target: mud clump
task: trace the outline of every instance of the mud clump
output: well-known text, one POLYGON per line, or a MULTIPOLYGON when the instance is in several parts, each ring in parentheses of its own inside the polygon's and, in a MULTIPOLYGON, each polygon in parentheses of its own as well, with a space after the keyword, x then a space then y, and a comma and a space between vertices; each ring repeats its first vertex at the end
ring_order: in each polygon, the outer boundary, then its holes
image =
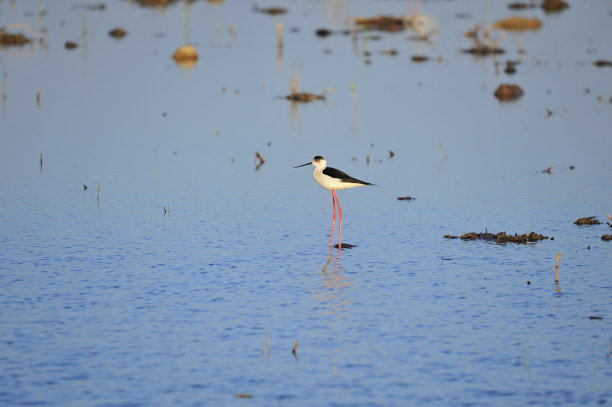
POLYGON ((121 28, 116 28, 110 31, 109 32, 109 36, 119 39, 124 37, 127 35, 127 31, 121 28))
POLYGON ((403 17, 381 16, 376 17, 358 18, 355 19, 355 23, 358 27, 362 27, 368 30, 373 30, 391 32, 398 32, 403 31, 412 25, 411 21, 403 17))
POLYGON ((536 242, 542 240, 549 239, 549 237, 544 235, 533 232, 526 234, 520 235, 516 234, 512 235, 508 235, 505 231, 496 234, 487 232, 483 233, 470 232, 464 234, 459 237, 463 240, 479 240, 494 241, 499 244, 508 243, 521 243, 536 242))
POLYGON ((147 7, 165 7, 179 1, 180 0, 136 0, 136 1, 140 6, 147 7))
POLYGON ((27 44, 31 43, 31 39, 25 36, 24 34, 20 33, 15 34, 6 32, 2 28, 0 31, 0 45, 5 46, 23 46, 27 44))
POLYGON ((198 55, 197 51, 194 46, 190 45, 186 45, 178 48, 175 52, 172 57, 179 65, 186 67, 193 67, 198 59, 198 55))
POLYGON ((516 2, 508 4, 508 8, 514 10, 521 10, 537 7, 533 4, 531 4, 519 2, 516 2))
POLYGON ((499 29, 511 31, 536 30, 542 28, 542 22, 537 18, 526 18, 517 16, 515 17, 511 17, 498 21, 492 25, 492 29, 499 29))
POLYGON ((477 43, 476 45, 470 48, 464 49, 461 51, 464 53, 471 54, 476 56, 480 56, 497 55, 505 53, 505 49, 499 47, 486 45, 487 44, 477 43))
POLYGON ((283 15, 287 14, 288 10, 286 8, 282 7, 278 7, 260 8, 257 4, 253 4, 253 11, 256 12, 266 14, 273 16, 279 15, 283 15))
POLYGON ((322 38, 328 37, 328 36, 337 34, 340 35, 349 35, 351 31, 347 30, 332 30, 325 28, 320 28, 315 31, 315 35, 322 38))
POLYGON ((575 224, 580 226, 585 225, 590 225, 601 224, 601 222, 595 217, 597 216, 589 216, 591 217, 586 217, 577 219, 574 223, 575 224))
POLYGON ((517 99, 521 97, 524 93, 524 92, 518 85, 512 84, 501 84, 494 93, 496 98, 503 102, 508 101, 512 101, 517 99))
POLYGON ((541 6, 543 10, 547 13, 556 13, 560 12, 569 7, 568 3, 562 0, 545 0, 541 6))
MULTIPOLYGON (((345 248, 348 249, 358 246, 346 243, 341 243, 341 247, 340 248, 343 249, 345 248)), ((336 244, 332 247, 336 248, 339 248, 339 244, 336 244)))
POLYGON ((316 100, 325 100, 325 94, 314 94, 306 92, 295 92, 297 93, 292 93, 284 97, 288 100, 294 102, 309 103, 316 100))

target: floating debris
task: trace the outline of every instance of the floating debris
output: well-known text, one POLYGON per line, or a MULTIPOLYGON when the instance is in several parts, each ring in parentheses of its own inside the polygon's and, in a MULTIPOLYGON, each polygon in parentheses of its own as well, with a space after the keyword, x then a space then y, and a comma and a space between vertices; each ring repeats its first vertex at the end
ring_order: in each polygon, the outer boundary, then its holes
POLYGON ((252 394, 246 393, 237 393, 236 396, 238 398, 250 399, 254 397, 252 394))
POLYGON ((295 344, 292 350, 292 354, 296 357, 297 357, 297 348, 299 347, 300 343, 299 339, 295 344))
POLYGON ((553 170, 554 166, 555 165, 551 166, 546 169, 541 171, 543 173, 553 174, 552 168, 553 170))
POLYGON ((84 191, 88 189, 87 185, 85 184, 81 185, 83 186, 83 189, 84 191))
POLYGON ((110 31, 109 32, 109 36, 120 39, 121 38, 125 37, 127 35, 127 31, 121 28, 116 28, 110 31))
POLYGON ((72 41, 67 41, 66 40, 65 47, 67 50, 71 50, 77 48, 78 46, 78 44, 72 41))
POLYGON ((498 47, 494 45, 488 45, 483 43, 476 39, 475 45, 471 48, 463 49, 461 52, 471 54, 477 56, 483 56, 504 54, 506 52, 505 49, 498 47))
POLYGON ((398 197, 397 200, 405 200, 407 201, 416 200, 416 198, 408 196, 403 196, 405 197, 398 197))
POLYGON ((518 16, 514 16, 496 22, 487 30, 496 29, 500 29, 510 31, 537 30, 542 27, 542 21, 537 18, 526 18, 518 16))
POLYGON ((258 170, 259 170, 261 166, 265 163, 265 161, 262 156, 259 152, 255 152, 255 156, 257 161, 255 169, 258 170))
POLYGON ((612 235, 608 234, 605 234, 601 236, 601 240, 606 241, 611 241, 612 239, 612 235))
POLYGON ((5 32, 3 28, 0 32, 0 45, 7 46, 23 46, 27 44, 31 43, 31 39, 27 37, 22 33, 16 33, 16 34, 5 32))
POLYGON ((509 4, 508 3, 508 8, 514 10, 522 10, 530 8, 535 8, 536 6, 535 4, 531 3, 532 4, 519 2, 514 2, 509 4))
POLYGON ((397 56, 399 52, 395 49, 390 49, 386 50, 381 50, 377 52, 382 55, 393 56, 397 56))
POLYGON ((325 28, 320 28, 315 31, 316 36, 324 38, 328 36, 337 34, 342 35, 348 35, 350 34, 350 30, 332 30, 325 28))
POLYGON ((136 1, 140 6, 147 7, 165 7, 171 4, 180 1, 178 0, 136 0, 136 1))
POLYGON ((382 15, 377 17, 357 18, 355 20, 355 24, 359 27, 369 30, 373 30, 391 32, 396 32, 403 31, 407 28, 413 25, 413 19, 404 17, 395 17, 382 15))
POLYGON ((486 232, 484 233, 469 232, 460 236, 461 240, 481 240, 494 241, 497 243, 521 243, 536 242, 542 240, 549 239, 549 237, 544 235, 533 232, 528 234, 518 235, 519 234, 511 235, 507 235, 505 231, 495 234, 486 232))
POLYGON ((590 217, 585 217, 577 219, 574 223, 575 224, 580 226, 585 225, 590 225, 601 224, 601 222, 595 217, 597 216, 588 216, 590 217))
POLYGON ((415 62, 419 63, 428 61, 430 59, 426 56, 422 55, 413 55, 411 58, 412 61, 415 62))
POLYGON ((454 235, 453 235, 448 234, 443 236, 444 238, 453 239, 458 239, 458 236, 454 235))
POLYGON ((594 64, 595 66, 600 68, 605 67, 612 67, 612 61, 602 60, 598 60, 594 62, 594 64))
POLYGON ((307 103, 317 100, 325 100, 325 92, 321 94, 313 94, 306 92, 299 92, 295 93, 292 93, 284 97, 286 98, 286 99, 294 102, 298 102, 307 103))
POLYGON ((256 2, 253 6, 253 11, 260 13, 267 14, 273 16, 278 15, 282 15, 287 14, 288 10, 286 8, 282 7, 278 7, 260 8, 256 2))
POLYGON ((75 6, 75 8, 79 8, 87 10, 95 11, 97 10, 102 11, 106 9, 106 4, 104 3, 99 3, 101 4, 82 5, 75 6))
POLYGON ((510 60, 506 62, 506 66, 504 70, 505 73, 509 75, 516 73, 516 65, 520 62, 516 61, 510 61, 510 60))
POLYGON ((524 93, 522 89, 518 85, 514 84, 501 84, 494 93, 495 97, 504 102, 507 101, 512 101, 517 99, 521 97, 524 93))
POLYGON ((389 150, 389 158, 393 158, 395 154, 392 150, 389 150))
POLYGON ((570 170, 574 170, 575 168, 575 166, 574 165, 570 165, 569 168, 570 170))
POLYGON ((545 0, 542 5, 542 10, 543 8, 546 13, 556 13, 560 12, 569 7, 569 6, 565 1, 561 0, 545 0))
POLYGON ((186 67, 190 67, 194 66, 198 59, 198 55, 197 51, 194 46, 190 45, 184 45, 186 46, 179 47, 173 55, 173 59, 180 65, 186 67))
POLYGON ((592 320, 602 320, 603 318, 604 317, 596 316, 589 316, 589 319, 592 320))

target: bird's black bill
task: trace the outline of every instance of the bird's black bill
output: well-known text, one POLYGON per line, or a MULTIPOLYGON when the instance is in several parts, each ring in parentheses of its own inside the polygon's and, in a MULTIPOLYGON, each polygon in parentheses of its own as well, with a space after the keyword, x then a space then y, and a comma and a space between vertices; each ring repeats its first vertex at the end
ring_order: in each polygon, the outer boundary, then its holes
POLYGON ((297 168, 309 165, 311 165, 311 164, 310 162, 305 164, 299 165, 293 168, 297 168))

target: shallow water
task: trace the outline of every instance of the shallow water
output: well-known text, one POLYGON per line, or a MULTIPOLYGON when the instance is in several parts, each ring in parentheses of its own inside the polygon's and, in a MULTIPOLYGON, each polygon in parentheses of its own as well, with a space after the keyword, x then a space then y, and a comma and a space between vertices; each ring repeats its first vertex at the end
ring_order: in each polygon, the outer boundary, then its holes
POLYGON ((6 93, 0 118, 0 404, 73 406, 226 405, 607 405, 612 401, 612 324, 611 243, 599 239, 611 229, 605 224, 580 228, 572 223, 579 217, 612 213, 611 68, 595 68, 592 61, 610 58, 610 4, 575 4, 556 16, 537 9, 511 13, 502 2, 424 2, 419 7, 438 31, 429 43, 408 41, 413 32, 381 35, 380 41, 348 36, 314 37, 316 28, 351 28, 349 17, 414 12, 415 3, 362 1, 289 2, 289 15, 278 17, 256 14, 243 2, 176 4, 164 9, 142 8, 131 2, 108 2, 104 11, 88 10, 82 2, 0 2, 0 27, 22 20, 48 35, 48 46, 0 49, 0 65, 6 93), (380 186, 338 192, 343 211, 343 241, 357 246, 349 250, 328 250, 332 195, 314 183, 311 167, 292 168, 322 154, 331 165, 380 186), (515 14, 542 18, 541 31, 498 35, 507 55, 477 59, 460 52, 471 44, 463 33, 482 20, 491 22, 515 14), (541 233, 555 239, 524 245, 443 239, 442 235, 484 232, 541 233), (291 73, 300 75, 300 90, 317 93, 334 86, 326 101, 297 106, 278 98, 289 93, 291 73), (195 45, 201 57, 192 69, 178 67, 169 56, 187 40, 195 45), (518 83, 526 93, 517 103, 499 103, 492 95, 500 82, 518 83), (508 76, 493 63, 521 58, 515 76, 508 76), (275 22, 283 21, 284 45, 279 59, 275 22), (129 32, 123 40, 109 39, 107 32, 120 25, 129 32), (412 54, 425 54, 434 59, 421 65, 410 61, 412 54), (556 253, 561 252, 558 286, 554 282, 556 253), (253 153, 260 151, 266 162, 257 170, 253 153), (400 51, 396 58, 377 53, 391 47, 400 51), (63 48, 67 39, 80 43, 76 51, 63 48), (372 52, 370 65, 364 64, 364 48, 372 52), (415 201, 397 201, 409 194, 415 201))

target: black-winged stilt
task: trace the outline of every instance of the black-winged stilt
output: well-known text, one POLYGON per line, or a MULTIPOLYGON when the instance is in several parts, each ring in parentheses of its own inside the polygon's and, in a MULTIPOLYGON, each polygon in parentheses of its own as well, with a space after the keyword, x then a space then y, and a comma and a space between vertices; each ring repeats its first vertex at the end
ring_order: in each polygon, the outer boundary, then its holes
POLYGON ((342 249, 341 238, 342 210, 340 206, 336 191, 337 190, 359 187, 360 186, 375 185, 370 183, 354 178, 335 168, 327 167, 327 162, 325 158, 321 156, 315 156, 312 162, 294 167, 295 168, 311 165, 315 166, 314 175, 315 180, 324 188, 332 191, 333 217, 329 246, 331 249, 332 243, 333 233, 336 216, 336 204, 337 204, 340 216, 339 223, 339 239, 338 248, 342 249))

